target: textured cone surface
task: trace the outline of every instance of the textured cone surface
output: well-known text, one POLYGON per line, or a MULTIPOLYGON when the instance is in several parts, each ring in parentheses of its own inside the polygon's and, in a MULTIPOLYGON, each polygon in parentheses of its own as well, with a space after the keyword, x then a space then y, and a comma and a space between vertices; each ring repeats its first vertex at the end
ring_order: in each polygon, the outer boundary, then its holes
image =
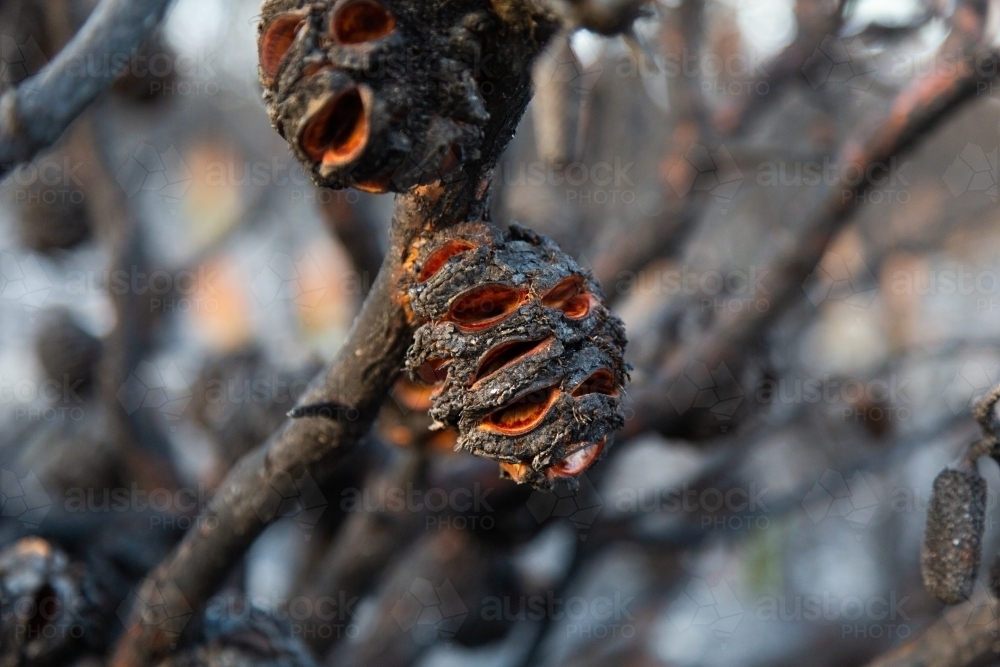
POLYGON ((922 568, 925 587, 938 599, 947 604, 954 604, 969 598, 979 567, 987 497, 987 487, 985 481, 976 471, 943 470, 935 480, 931 499, 928 508, 928 519, 922 554, 922 568))
POLYGON ((552 488, 560 479, 571 479, 592 465, 609 445, 612 433, 623 426, 622 396, 628 368, 623 360, 625 337, 622 322, 607 309, 595 280, 550 240, 515 224, 506 236, 488 224, 465 223, 432 238, 416 256, 407 292, 413 313, 420 324, 406 360, 411 380, 431 386, 429 415, 440 424, 458 426, 458 448, 499 461, 506 475, 539 488, 552 488))
POLYGON ((474 75, 485 50, 480 38, 491 29, 491 17, 481 10, 482 3, 461 0, 417 2, 394 0, 342 0, 308 3, 299 0, 270 0, 263 5, 258 34, 259 73, 271 122, 320 186, 335 188, 355 187, 371 191, 403 191, 415 185, 444 178, 458 163, 477 158, 482 129, 489 118, 474 75))

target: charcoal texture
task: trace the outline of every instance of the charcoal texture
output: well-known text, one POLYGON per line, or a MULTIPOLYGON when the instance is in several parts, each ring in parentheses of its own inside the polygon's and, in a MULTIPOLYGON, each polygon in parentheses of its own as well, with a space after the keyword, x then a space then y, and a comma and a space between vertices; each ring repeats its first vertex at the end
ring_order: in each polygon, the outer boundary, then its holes
POLYGON ((955 604, 968 598, 971 594, 980 563, 987 497, 987 484, 977 471, 947 469, 941 472, 935 480, 929 505, 926 531, 922 554, 922 569, 925 586, 938 599, 947 604, 955 604))
POLYGON ((527 67, 523 53, 505 53, 523 42, 504 38, 506 26, 484 3, 471 0, 422 2, 398 0, 340 0, 306 3, 301 0, 272 0, 264 3, 258 35, 260 76, 270 120, 320 186, 335 188, 355 187, 371 191, 399 191, 444 178, 460 164, 477 159, 488 118, 489 96, 500 92, 489 79, 518 78, 527 67))
POLYGON ((506 475, 539 488, 551 488, 561 479, 572 479, 595 461, 581 451, 588 447, 595 459, 610 442, 612 433, 623 426, 622 393, 629 369, 622 359, 626 342, 623 324, 604 306, 602 293, 593 278, 549 239, 514 224, 506 235, 486 224, 465 223, 436 236, 418 251, 407 291, 414 317, 421 323, 405 363, 412 380, 432 386, 430 416, 439 424, 459 427, 457 448, 501 462, 506 475))

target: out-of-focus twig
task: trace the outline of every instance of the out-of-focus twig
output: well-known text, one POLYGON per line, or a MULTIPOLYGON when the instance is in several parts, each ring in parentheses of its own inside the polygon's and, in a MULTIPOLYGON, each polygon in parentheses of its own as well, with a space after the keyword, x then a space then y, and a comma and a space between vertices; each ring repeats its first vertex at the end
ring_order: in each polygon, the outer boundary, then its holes
POLYGON ((827 9, 827 3, 816 0, 799 0, 794 4, 798 29, 792 42, 764 66, 761 74, 746 87, 751 92, 739 103, 716 112, 715 123, 720 131, 727 134, 736 134, 742 130, 765 109, 768 102, 777 98, 777 93, 788 84, 802 77, 808 68, 808 61, 816 54, 824 39, 838 35, 843 24, 843 14, 845 2, 841 0, 832 11, 827 9))
MULTIPOLYGON (((799 229, 798 240, 775 258, 766 269, 771 283, 769 307, 763 312, 719 313, 704 329, 681 340, 671 341, 655 380, 647 386, 633 391, 638 417, 626 427, 633 432, 650 426, 669 433, 678 414, 665 405, 663 396, 695 359, 713 368, 745 352, 758 338, 802 293, 801 286, 820 260, 831 239, 850 219, 860 200, 859 195, 869 189, 872 179, 864 178, 848 184, 841 179, 821 192, 815 206, 803 208, 803 223, 787 225, 792 229, 799 229)), ((979 0, 958 6, 953 21, 954 29, 939 51, 938 62, 948 63, 929 71, 902 90, 895 100, 888 115, 874 128, 848 140, 837 157, 838 173, 867 173, 889 163, 892 157, 906 150, 979 92, 979 86, 995 77, 995 69, 983 65, 997 57, 983 44, 988 3, 979 0)), ((700 297, 696 296, 689 301, 669 303, 667 307, 676 317, 689 308, 697 308, 700 297)))
POLYGON ((359 299, 365 295, 381 265, 384 254, 379 243, 379 231, 370 215, 355 203, 351 203, 342 192, 326 191, 331 196, 322 202, 319 208, 326 226, 344 247, 351 259, 359 278, 356 282, 360 287, 359 299))
MULTIPOLYGON (((616 229, 610 229, 593 244, 593 269, 606 291, 614 297, 614 291, 608 288, 622 272, 635 272, 652 259, 670 254, 679 247, 686 234, 699 219, 709 199, 708 193, 694 187, 699 174, 694 162, 698 161, 698 154, 714 143, 715 134, 704 95, 701 76, 668 76, 667 81, 672 114, 671 145, 667 154, 660 162, 660 176, 665 209, 661 215, 651 216, 625 234, 616 229)), ((704 3, 700 0, 686 0, 677 7, 666 11, 662 20, 661 49, 667 62, 681 62, 699 52, 703 36, 704 3)))
MULTIPOLYGON (((407 506, 369 510, 362 500, 362 506, 355 508, 336 536, 330 549, 319 562, 316 572, 310 572, 309 580, 303 580, 301 594, 314 599, 342 597, 349 600, 367 592, 395 556, 408 544, 414 540, 421 525, 421 517, 407 506)), ((405 451, 390 469, 375 474, 362 491, 362 498, 373 497, 380 500, 389 497, 393 490, 407 489, 416 484, 423 473, 425 458, 422 451, 405 451)), ((302 621, 305 636, 314 638, 310 645, 321 656, 344 637, 337 633, 310 632, 312 618, 302 621)))
POLYGON ((80 30, 58 55, 40 71, 0 97, 0 175, 29 160, 39 151, 52 145, 89 104, 111 85, 129 61, 129 57, 145 42, 162 20, 170 0, 102 0, 80 30), (93 63, 105 68, 93 72, 93 63))
POLYGON ((480 610, 492 600, 501 600, 510 593, 501 573, 503 552, 481 541, 468 531, 443 529, 424 536, 387 576, 377 595, 372 632, 359 641, 341 645, 326 664, 342 667, 405 667, 413 664, 432 645, 440 640, 476 645, 502 637, 509 626, 509 620, 483 614, 480 610), (437 607, 432 612, 425 607, 437 607))

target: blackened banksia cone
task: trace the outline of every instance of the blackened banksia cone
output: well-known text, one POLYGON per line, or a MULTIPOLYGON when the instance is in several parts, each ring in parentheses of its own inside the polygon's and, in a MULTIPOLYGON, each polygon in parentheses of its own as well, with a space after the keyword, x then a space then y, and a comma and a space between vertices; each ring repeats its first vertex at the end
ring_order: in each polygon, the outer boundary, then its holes
POLYGON ((264 3, 258 34, 259 73, 271 122, 320 185, 333 188, 354 187, 372 192, 404 191, 412 186, 439 180, 464 162, 478 158, 483 126, 490 120, 474 72, 486 66, 479 36, 491 30, 491 16, 482 10, 482 3, 464 0, 414 2, 410 0, 333 0, 307 3, 302 0, 270 0, 264 3))
POLYGON ((955 604, 968 598, 971 594, 980 564, 987 497, 987 484, 973 467, 966 470, 945 469, 935 480, 932 494, 928 507, 927 525, 922 554, 922 570, 925 587, 938 599, 947 604, 955 604))
POLYGON ((623 386, 629 371, 622 357, 626 343, 623 323, 607 309, 595 280, 549 239, 513 223, 507 235, 488 224, 465 223, 433 236, 416 251, 406 286, 410 309, 419 324, 406 364, 412 380, 431 387, 431 415, 437 426, 456 425, 460 433, 456 448, 499 461, 503 475, 538 488, 552 488, 561 480, 572 480, 598 460, 610 442, 613 432, 623 426, 623 386))

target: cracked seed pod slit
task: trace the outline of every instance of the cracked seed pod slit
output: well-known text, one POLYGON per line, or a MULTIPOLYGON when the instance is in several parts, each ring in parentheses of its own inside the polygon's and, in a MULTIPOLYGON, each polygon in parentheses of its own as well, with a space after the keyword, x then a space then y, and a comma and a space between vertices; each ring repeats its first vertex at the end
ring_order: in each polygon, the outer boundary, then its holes
POLYGON ((622 397, 629 370, 623 359, 625 339, 623 323, 607 309, 595 280, 550 240, 513 223, 507 235, 487 224, 464 223, 430 238, 411 259, 406 293, 414 316, 420 324, 405 362, 410 378, 431 388, 430 415, 439 426, 457 425, 460 436, 456 448, 499 461, 503 475, 539 488, 551 488, 560 480, 571 480, 594 464, 609 445, 613 432, 624 425, 622 397))
POLYGON ((471 0, 425 3, 396 0, 335 0, 307 3, 302 0, 269 0, 264 3, 258 33, 259 74, 271 122, 320 186, 335 188, 353 187, 374 192, 398 191, 444 178, 463 162, 477 158, 483 125, 490 119, 474 75, 483 51, 478 37, 489 30, 492 18, 471 0))

